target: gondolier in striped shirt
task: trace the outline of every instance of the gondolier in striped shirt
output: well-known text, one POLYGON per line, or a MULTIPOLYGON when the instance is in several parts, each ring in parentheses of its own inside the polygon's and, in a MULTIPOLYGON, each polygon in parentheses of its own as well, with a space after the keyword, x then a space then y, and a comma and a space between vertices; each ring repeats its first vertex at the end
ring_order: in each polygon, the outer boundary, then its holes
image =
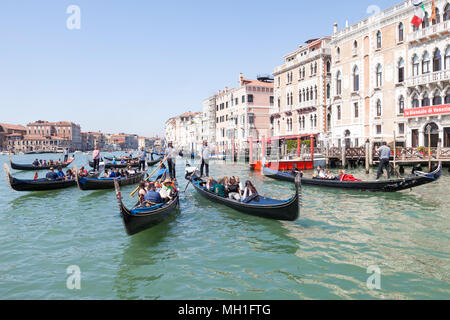
POLYGON ((147 154, 143 146, 141 149, 141 153, 139 155, 139 170, 141 171, 145 171, 145 167, 147 154))
POLYGON ((203 177, 204 167, 205 169, 206 177, 209 177, 209 166, 210 152, 207 141, 205 141, 204 140, 203 145, 201 152, 201 166, 200 170, 201 174, 201 177, 203 177))
POLYGON ((93 170, 95 171, 99 171, 100 157, 100 152, 97 146, 96 146, 92 156, 93 160, 93 170))

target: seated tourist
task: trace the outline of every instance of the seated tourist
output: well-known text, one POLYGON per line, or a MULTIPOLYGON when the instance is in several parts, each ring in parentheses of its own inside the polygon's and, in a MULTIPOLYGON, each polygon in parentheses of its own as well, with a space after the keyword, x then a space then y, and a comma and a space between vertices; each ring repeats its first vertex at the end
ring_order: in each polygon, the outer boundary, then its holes
POLYGON ((326 179, 329 180, 335 180, 336 178, 331 172, 330 170, 327 170, 326 175, 326 179))
POLYGON ((123 169, 121 169, 120 172, 121 177, 123 177, 127 178, 128 177, 128 173, 123 169))
POLYGON ((50 170, 46 175, 46 179, 54 181, 58 180, 58 176, 57 173, 54 172, 54 168, 52 167, 48 170, 50 170))
POLYGON ((82 166, 79 171, 79 176, 84 177, 86 177, 88 174, 84 167, 85 166, 82 166))
POLYGON ((62 168, 60 165, 58 168, 58 171, 56 172, 58 176, 58 180, 64 180, 65 176, 64 171, 63 173, 62 168))
POLYGON ((214 188, 217 183, 213 178, 209 178, 206 184, 206 189, 211 192, 214 192, 214 188))
POLYGON ((39 166, 43 166, 43 162, 41 158, 39 161, 39 166))
POLYGON ((221 178, 218 183, 214 186, 213 191, 215 194, 221 197, 225 197, 225 180, 226 182, 225 178, 221 178))
POLYGON ((134 175, 136 172, 132 167, 130 164, 127 168, 128 175, 134 175))
POLYGON ((145 187, 146 185, 146 183, 142 181, 139 185, 139 189, 138 193, 139 203, 141 204, 146 200, 144 199, 147 192, 147 191, 145 187))
POLYGON ((31 164, 36 167, 37 166, 39 166, 39 162, 38 159, 34 159, 36 160, 31 164))
POLYGON ((109 170, 107 169, 105 169, 104 172, 103 177, 105 178, 109 178, 110 174, 109 170))
POLYGON ((163 199, 161 198, 160 193, 156 192, 155 187, 156 186, 152 183, 151 182, 149 186, 150 190, 145 194, 144 199, 145 202, 150 202, 150 204, 158 204, 163 203, 163 199))
POLYGON ((326 175, 324 169, 321 169, 319 173, 318 178, 325 179, 326 177, 326 175))
POLYGON ((67 180, 72 180, 74 179, 74 175, 71 169, 68 169, 65 175, 64 179, 67 180))
POLYGON ((117 176, 115 171, 112 169, 109 175, 109 178, 118 178, 118 176, 117 176))
POLYGON ((174 196, 176 192, 173 185, 171 180, 169 179, 167 179, 163 182, 161 190, 159 192, 160 195, 163 200, 163 202, 167 202, 173 199, 174 196))
POLYGON ((250 182, 252 181, 246 181, 244 191, 242 196, 241 201, 245 203, 248 203, 252 201, 259 201, 258 197, 258 193, 256 189, 252 183, 250 182))
POLYGON ((239 185, 236 181, 234 177, 231 177, 228 184, 227 183, 226 189, 228 194, 228 198, 234 200, 239 201, 241 197, 241 193, 240 190, 239 185))
POLYGON ((46 167, 47 166, 48 166, 47 162, 48 161, 44 160, 42 166, 46 167))

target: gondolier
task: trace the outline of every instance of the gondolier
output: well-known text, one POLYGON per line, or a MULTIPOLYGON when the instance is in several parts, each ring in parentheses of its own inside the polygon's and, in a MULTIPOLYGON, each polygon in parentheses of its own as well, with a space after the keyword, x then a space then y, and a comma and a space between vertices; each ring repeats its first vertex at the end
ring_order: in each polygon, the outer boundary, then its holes
POLYGON ((67 147, 64 151, 64 162, 67 162, 69 157, 69 150, 67 147))
POLYGON ((377 176, 377 180, 381 179, 380 178, 383 174, 383 170, 384 166, 386 168, 388 180, 390 179, 390 172, 389 167, 391 151, 386 142, 383 142, 381 147, 376 149, 376 152, 379 153, 380 160, 378 168, 377 176))
POLYGON ((144 171, 145 169, 147 153, 146 152, 144 149, 144 147, 141 148, 141 153, 139 155, 139 169, 140 171, 144 171))
POLYGON ((174 150, 172 142, 171 141, 168 145, 168 146, 165 151, 167 159, 168 166, 170 178, 176 180, 176 173, 175 169, 176 161, 176 150, 174 150))
POLYGON ((201 166, 200 170, 201 174, 201 177, 203 177, 203 172, 205 167, 205 172, 207 177, 209 177, 209 168, 210 152, 207 141, 204 141, 201 152, 201 166))
POLYGON ((93 162, 93 169, 94 171, 98 171, 99 170, 100 156, 100 152, 97 146, 96 146, 92 156, 93 162))

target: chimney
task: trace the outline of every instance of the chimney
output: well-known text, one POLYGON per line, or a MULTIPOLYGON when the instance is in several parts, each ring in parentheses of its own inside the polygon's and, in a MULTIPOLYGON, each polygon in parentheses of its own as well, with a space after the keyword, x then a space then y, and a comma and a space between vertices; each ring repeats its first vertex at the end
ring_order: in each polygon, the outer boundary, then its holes
POLYGON ((349 26, 349 22, 347 19, 346 22, 345 27, 348 28, 349 26))
POLYGON ((225 87, 225 93, 228 93, 228 87, 225 87))
POLYGON ((335 35, 338 31, 338 24, 336 23, 334 23, 334 33, 335 35))
POLYGON ((243 84, 243 73, 240 73, 239 76, 239 81, 241 87, 243 84))

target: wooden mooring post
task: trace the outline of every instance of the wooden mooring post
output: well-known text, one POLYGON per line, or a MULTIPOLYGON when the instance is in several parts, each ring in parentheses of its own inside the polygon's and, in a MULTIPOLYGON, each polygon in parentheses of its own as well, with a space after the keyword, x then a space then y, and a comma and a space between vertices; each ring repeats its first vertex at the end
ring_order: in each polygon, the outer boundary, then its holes
POLYGON ((343 146, 342 147, 341 152, 341 156, 342 168, 345 168, 346 166, 346 149, 345 145, 343 146))
POLYGON ((370 172, 370 143, 369 139, 367 139, 365 145, 365 164, 366 174, 369 174, 370 172))

